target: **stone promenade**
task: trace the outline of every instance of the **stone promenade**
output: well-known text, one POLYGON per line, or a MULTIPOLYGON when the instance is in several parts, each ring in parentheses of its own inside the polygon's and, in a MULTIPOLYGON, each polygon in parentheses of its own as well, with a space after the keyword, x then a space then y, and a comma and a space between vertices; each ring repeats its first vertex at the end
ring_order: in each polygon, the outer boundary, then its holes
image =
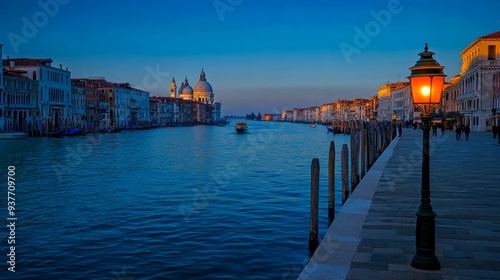
POLYGON ((468 142, 463 134, 460 140, 456 140, 454 131, 446 131, 443 136, 439 131, 437 137, 431 137, 431 156, 430 160, 431 174, 431 197, 433 209, 436 214, 436 254, 443 268, 435 271, 418 270, 409 265, 415 252, 415 242, 416 212, 420 203, 422 130, 404 129, 402 137, 397 137, 380 157, 363 179, 336 217, 315 253, 300 275, 299 279, 444 279, 454 280, 465 279, 500 279, 500 146, 490 133, 482 132, 471 132, 468 142))

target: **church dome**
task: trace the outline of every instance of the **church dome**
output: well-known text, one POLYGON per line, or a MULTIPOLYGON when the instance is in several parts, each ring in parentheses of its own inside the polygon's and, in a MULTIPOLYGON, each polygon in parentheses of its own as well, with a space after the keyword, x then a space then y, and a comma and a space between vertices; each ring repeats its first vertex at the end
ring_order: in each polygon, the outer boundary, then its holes
POLYGON ((186 77, 184 82, 179 90, 179 97, 185 99, 192 99, 193 97, 193 89, 189 84, 187 77, 186 77))
POLYGON ((195 86, 194 88, 194 92, 197 93, 213 93, 213 90, 210 84, 206 81, 198 81, 195 86))
POLYGON ((213 90, 211 85, 208 81, 207 83, 205 73, 202 68, 199 81, 196 84, 194 88, 194 100, 200 101, 203 102, 212 102, 213 100, 213 90))
POLYGON ((186 94, 192 95, 193 93, 193 88, 189 85, 185 86, 184 86, 181 92, 181 94, 187 95, 186 94))

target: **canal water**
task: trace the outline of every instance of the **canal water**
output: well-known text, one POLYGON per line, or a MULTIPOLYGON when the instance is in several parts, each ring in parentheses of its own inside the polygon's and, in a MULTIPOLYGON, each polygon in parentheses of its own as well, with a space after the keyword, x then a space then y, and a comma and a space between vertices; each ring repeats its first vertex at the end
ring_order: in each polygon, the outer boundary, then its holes
MULTIPOLYGON (((15 166, 15 274, 8 271, 8 228, 4 226, 1 236, 2 274, 11 279, 295 279, 308 258, 310 166, 312 158, 319 157, 321 169, 320 190, 320 238, 327 231, 327 160, 330 141, 335 140, 337 159, 337 190, 340 186, 340 145, 350 142, 348 136, 328 134, 324 125, 311 128, 306 124, 299 124, 249 121, 248 134, 235 134, 234 121, 225 127, 213 126, 179 127, 62 138, 29 138, 25 140, 0 141, 0 177, 2 188, 2 218, 7 225, 7 180, 8 166, 15 166)), ((340 190, 335 204, 340 209, 340 190)))

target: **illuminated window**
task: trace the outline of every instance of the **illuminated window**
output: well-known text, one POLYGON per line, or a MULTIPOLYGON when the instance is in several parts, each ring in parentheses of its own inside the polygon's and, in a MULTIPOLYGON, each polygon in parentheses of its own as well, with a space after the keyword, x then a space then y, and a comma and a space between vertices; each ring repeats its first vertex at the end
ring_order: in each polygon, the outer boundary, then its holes
POLYGON ((496 60, 496 45, 489 45, 488 48, 488 60, 496 60))

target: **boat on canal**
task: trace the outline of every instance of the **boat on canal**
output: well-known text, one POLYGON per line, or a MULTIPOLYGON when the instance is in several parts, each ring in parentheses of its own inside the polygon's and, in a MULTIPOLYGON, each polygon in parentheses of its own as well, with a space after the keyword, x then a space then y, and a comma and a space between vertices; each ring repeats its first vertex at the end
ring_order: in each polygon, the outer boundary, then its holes
POLYGON ((58 130, 44 131, 40 134, 44 137, 62 137, 62 135, 65 131, 63 128, 62 130, 58 130))
POLYGON ((0 140, 10 140, 21 139, 25 139, 28 135, 28 133, 18 132, 8 131, 10 132, 0 132, 0 140))
POLYGON ((236 125, 236 132, 239 133, 246 133, 248 129, 247 123, 245 122, 237 122, 236 125))
POLYGON ((73 136, 84 135, 84 131, 80 128, 72 128, 67 131, 65 131, 60 135, 63 136, 73 136))

